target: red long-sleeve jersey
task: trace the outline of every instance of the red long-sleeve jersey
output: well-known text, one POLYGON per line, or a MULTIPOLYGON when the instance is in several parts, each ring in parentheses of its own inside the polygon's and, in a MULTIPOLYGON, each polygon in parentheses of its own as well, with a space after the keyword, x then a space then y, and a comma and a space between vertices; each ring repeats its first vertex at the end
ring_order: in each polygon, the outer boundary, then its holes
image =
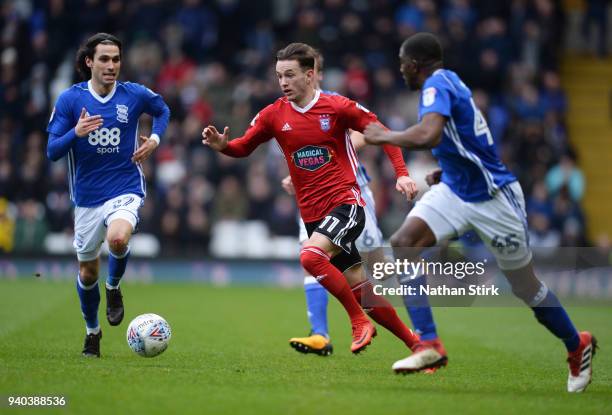
MULTIPOLYGON (((244 135, 229 142, 223 153, 233 157, 246 157, 259 145, 273 138, 278 142, 287 162, 295 190, 299 209, 304 222, 313 222, 321 219, 334 208, 343 204, 357 204, 364 205, 359 187, 356 181, 357 158, 349 136, 350 129, 362 132, 369 123, 378 121, 377 116, 355 102, 339 95, 331 95, 316 90, 314 99, 306 106, 301 108, 283 97, 266 107, 255 116, 244 135)), ((384 146, 385 151, 394 167, 397 177, 409 175, 400 149, 393 146, 384 146)))

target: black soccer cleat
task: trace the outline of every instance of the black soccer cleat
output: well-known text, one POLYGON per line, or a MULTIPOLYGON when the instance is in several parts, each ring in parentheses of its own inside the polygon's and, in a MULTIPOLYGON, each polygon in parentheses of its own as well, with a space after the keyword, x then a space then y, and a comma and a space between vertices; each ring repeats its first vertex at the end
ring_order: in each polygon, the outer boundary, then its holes
POLYGON ((122 294, 120 288, 114 289, 110 289, 106 288, 106 294, 107 304, 106 313, 108 322, 111 326, 115 326, 119 325, 122 321, 124 316, 124 307, 123 303, 122 294))
POLYGON ((102 337, 102 330, 97 334, 87 334, 85 338, 84 347, 82 352, 83 356, 88 357, 100 357, 100 341, 102 337))

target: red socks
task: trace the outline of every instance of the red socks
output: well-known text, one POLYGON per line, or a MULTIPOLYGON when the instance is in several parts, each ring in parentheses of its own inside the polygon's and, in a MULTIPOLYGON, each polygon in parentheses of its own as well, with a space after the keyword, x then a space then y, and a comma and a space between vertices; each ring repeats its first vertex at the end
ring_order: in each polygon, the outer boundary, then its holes
POLYGON ((410 348, 419 342, 419 338, 403 323, 390 303, 382 296, 374 294, 372 284, 368 281, 362 282, 351 289, 343 274, 331 264, 329 256, 320 248, 312 246, 306 246, 301 251, 300 260, 303 268, 316 278, 318 282, 340 301, 346 310, 352 322, 359 322, 367 319, 360 304, 363 297, 365 306, 369 308, 368 314, 378 323, 390 331, 410 348))
POLYGON ((364 309, 369 310, 368 315, 375 321, 390 331, 410 348, 419 342, 418 336, 411 331, 401 320, 392 306, 383 296, 374 294, 372 283, 369 281, 364 281, 353 287, 352 291, 357 301, 363 305, 364 309))
POLYGON ((354 296, 349 285, 344 276, 337 268, 330 263, 330 258, 324 251, 317 247, 313 246, 306 246, 301 250, 300 259, 301 263, 304 269, 310 273, 325 289, 339 300, 346 310, 352 322, 359 322, 367 319, 358 301, 354 296))

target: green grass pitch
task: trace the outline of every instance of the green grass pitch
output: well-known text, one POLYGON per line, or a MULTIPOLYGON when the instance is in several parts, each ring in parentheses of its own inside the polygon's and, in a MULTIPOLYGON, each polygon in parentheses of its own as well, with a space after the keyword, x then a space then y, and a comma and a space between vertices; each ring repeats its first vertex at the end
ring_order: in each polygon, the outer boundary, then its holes
MULTIPOLYGON (((395 376, 390 369, 392 362, 407 355, 404 346, 383 329, 365 353, 355 357, 349 352, 350 328, 346 317, 337 302, 330 298, 330 326, 335 352, 331 358, 298 354, 287 345, 289 337, 306 334, 307 328, 302 290, 240 286, 222 288, 193 284, 123 284, 127 316, 120 327, 110 327, 105 320, 103 291, 100 314, 103 332, 102 359, 84 359, 80 353, 85 332, 73 283, 23 279, 14 281, 0 280, 0 395, 66 395, 68 406, 60 409, 16 409, 0 404, 0 413, 123 414, 305 414, 309 413, 344 414, 464 413, 483 414, 612 414, 612 307, 569 307, 569 311, 579 328, 587 328, 597 335, 601 347, 594 360, 594 380, 586 393, 573 395, 565 392, 567 371, 563 346, 535 321, 527 308, 436 308, 434 312, 440 333, 449 352, 449 366, 432 375, 395 376), (164 316, 172 326, 174 336, 165 354, 151 359, 141 358, 130 351, 125 340, 127 324, 134 316, 150 311, 164 316)), ((408 322, 404 309, 397 311, 408 322)))

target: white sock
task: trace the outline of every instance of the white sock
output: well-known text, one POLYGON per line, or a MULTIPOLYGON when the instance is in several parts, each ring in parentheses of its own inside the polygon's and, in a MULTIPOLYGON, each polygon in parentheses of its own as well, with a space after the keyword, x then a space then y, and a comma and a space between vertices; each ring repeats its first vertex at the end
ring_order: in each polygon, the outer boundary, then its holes
POLYGON ((99 325, 95 328, 90 328, 86 327, 87 335, 92 334, 96 334, 96 335, 100 333, 100 327, 99 325))

